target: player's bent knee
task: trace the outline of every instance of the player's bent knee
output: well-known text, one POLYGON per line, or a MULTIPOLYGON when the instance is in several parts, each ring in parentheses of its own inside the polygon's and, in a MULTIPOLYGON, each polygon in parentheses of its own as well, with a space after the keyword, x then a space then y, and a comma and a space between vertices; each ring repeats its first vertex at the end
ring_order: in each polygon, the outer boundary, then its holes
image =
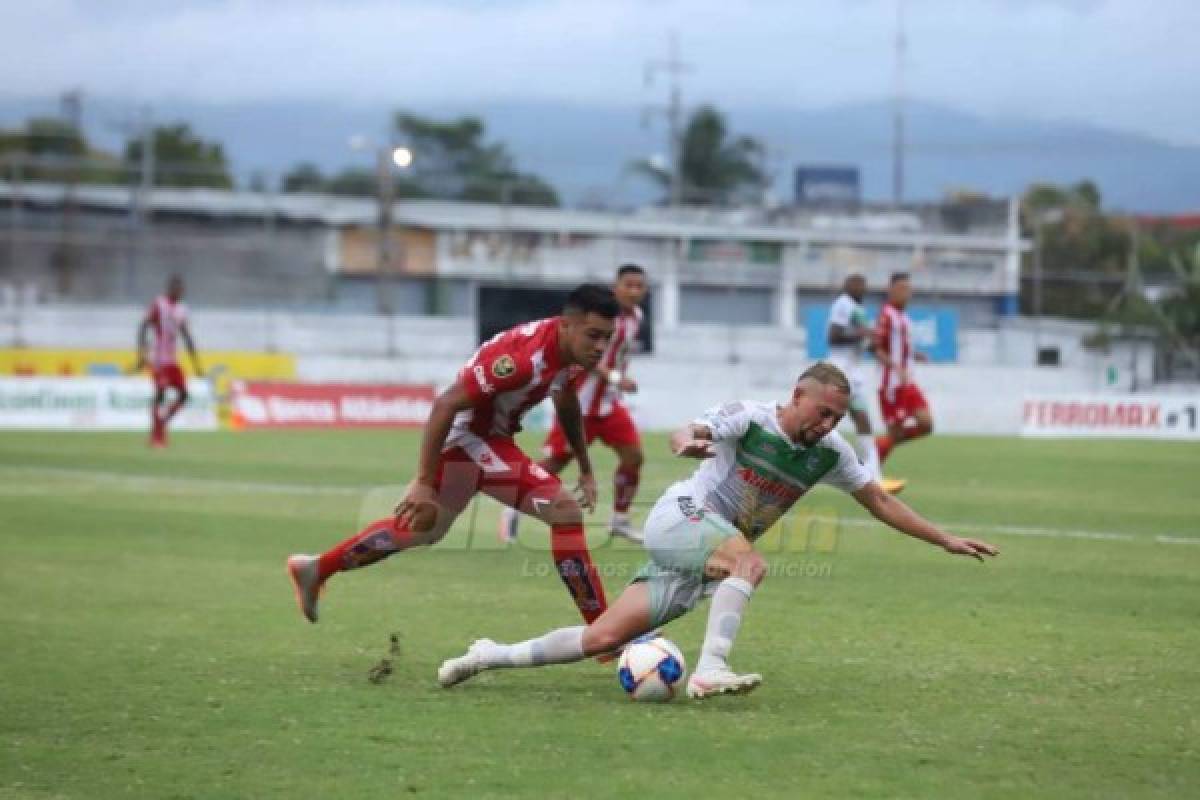
POLYGON ((640 448, 632 448, 634 449, 623 450, 620 454, 620 467, 627 469, 640 469, 644 463, 644 454, 640 448))
POLYGON ((746 580, 755 586, 759 585, 765 577, 767 572, 767 565, 765 560, 758 552, 752 552, 741 554, 736 560, 731 571, 731 575, 746 580))
POLYGON ((551 526, 572 525, 583 524, 583 514, 579 504, 572 494, 564 489, 559 491, 548 504, 541 502, 535 502, 535 498, 530 498, 527 502, 533 515, 538 517, 551 526))

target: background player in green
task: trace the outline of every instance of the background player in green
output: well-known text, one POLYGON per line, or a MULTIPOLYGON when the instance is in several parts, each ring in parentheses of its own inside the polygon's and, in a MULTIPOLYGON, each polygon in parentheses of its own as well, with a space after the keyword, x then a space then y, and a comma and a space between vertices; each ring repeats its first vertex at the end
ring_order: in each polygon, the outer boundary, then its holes
POLYGON ((534 639, 508 645, 481 638, 464 655, 442 663, 438 677, 442 686, 450 687, 484 670, 566 663, 609 652, 691 610, 705 595, 713 597, 702 652, 686 688, 690 697, 750 691, 762 682, 760 674, 735 674, 726 662, 747 603, 766 573, 765 561, 752 544, 815 484, 822 481, 848 492, 877 519, 901 532, 957 554, 979 559, 999 553, 987 542, 957 537, 938 528, 879 487, 835 428, 847 410, 851 386, 838 368, 822 361, 802 373, 788 403, 736 402, 712 409, 670 438, 675 455, 705 460, 692 476, 671 486, 652 509, 645 522, 645 546, 652 557, 613 605, 590 625, 561 628, 534 639))

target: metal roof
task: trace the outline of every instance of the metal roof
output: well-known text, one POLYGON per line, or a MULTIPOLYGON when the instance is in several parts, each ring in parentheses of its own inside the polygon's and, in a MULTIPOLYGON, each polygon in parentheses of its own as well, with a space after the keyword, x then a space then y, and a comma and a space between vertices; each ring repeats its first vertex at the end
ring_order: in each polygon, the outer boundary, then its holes
MULTIPOLYGON (((634 212, 611 212, 428 200, 405 200, 395 202, 392 218, 396 224, 440 230, 521 231, 570 234, 613 235, 654 238, 678 238, 907 247, 918 246, 1003 252, 1012 244, 1007 237, 985 235, 805 228, 749 223, 739 220, 737 212, 723 214, 725 221, 671 220, 662 209, 651 215, 634 212)), ((148 192, 145 207, 155 213, 228 217, 261 218, 271 215, 279 219, 338 227, 376 224, 379 207, 374 199, 307 193, 275 193, 197 188, 156 188, 148 192)), ((75 202, 83 207, 115 211, 129 210, 134 197, 134 188, 119 186, 76 185, 73 190, 75 202)), ((0 198, 18 197, 25 202, 53 207, 63 204, 67 186, 57 183, 13 183, 0 180, 0 198)), ((1030 249, 1027 240, 1016 241, 1021 251, 1030 249)))

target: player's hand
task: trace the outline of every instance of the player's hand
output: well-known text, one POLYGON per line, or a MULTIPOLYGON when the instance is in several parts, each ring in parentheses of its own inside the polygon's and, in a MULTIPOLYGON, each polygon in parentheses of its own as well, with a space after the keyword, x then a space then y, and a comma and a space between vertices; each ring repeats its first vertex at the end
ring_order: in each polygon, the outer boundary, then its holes
POLYGON ((624 377, 617 384, 618 388, 623 392, 632 393, 636 393, 638 389, 638 384, 632 378, 624 377))
POLYGON ((715 453, 713 449, 713 442, 707 439, 693 438, 672 446, 672 451, 675 456, 702 459, 713 457, 715 453))
POLYGON ((999 549, 983 541, 950 536, 942 544, 943 549, 952 554, 961 555, 972 557, 982 562, 985 556, 999 556, 999 549))
POLYGON ((436 490, 431 486, 415 481, 408 488, 404 497, 394 510, 394 514, 398 524, 407 526, 411 531, 426 531, 432 528, 436 520, 438 509, 436 490))
POLYGON ((595 510, 598 497, 598 490, 596 480, 593 474, 587 473, 580 475, 575 491, 580 506, 589 513, 595 510))

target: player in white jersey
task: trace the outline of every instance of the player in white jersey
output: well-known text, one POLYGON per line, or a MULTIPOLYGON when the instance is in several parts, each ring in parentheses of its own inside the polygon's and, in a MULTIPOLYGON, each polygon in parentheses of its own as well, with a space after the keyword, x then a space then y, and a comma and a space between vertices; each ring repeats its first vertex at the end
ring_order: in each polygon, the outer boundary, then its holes
POLYGON ((856 431, 855 447, 862 462, 872 476, 888 493, 897 493, 905 487, 907 481, 896 479, 885 479, 882 474, 880 460, 872 432, 869 414, 869 396, 862 370, 863 355, 873 334, 862 302, 866 291, 866 280, 861 274, 851 274, 845 279, 842 292, 831 306, 827 334, 829 350, 829 361, 842 370, 851 385, 849 413, 856 431))
POLYGON ((179 275, 169 277, 165 294, 159 296, 152 302, 139 326, 137 336, 138 354, 137 371, 146 365, 150 367, 154 384, 154 394, 151 410, 151 435, 149 443, 152 447, 165 447, 167 443, 167 428, 170 421, 189 400, 186 381, 177 356, 178 339, 182 338, 187 348, 197 376, 203 376, 203 372, 189 328, 187 307, 183 303, 184 283, 179 275), (173 401, 164 407, 167 389, 172 389, 175 395, 173 401), (148 341, 153 334, 153 344, 148 341))
MULTIPOLYGON (((629 511, 640 482, 640 472, 644 459, 640 438, 632 416, 622 401, 622 394, 637 392, 637 383, 629 374, 629 354, 634 347, 643 317, 641 306, 647 291, 645 270, 636 264, 626 264, 618 268, 613 290, 620 308, 612 337, 599 364, 581 376, 574 385, 583 414, 585 442, 589 445, 598 438, 613 450, 618 459, 613 478, 613 509, 609 525, 611 534, 635 541, 642 539, 632 524, 629 511)), ((561 425, 556 416, 543 448, 544 457, 538 464, 552 475, 558 475, 574 458, 561 425)), ((516 540, 520 516, 514 509, 503 509, 500 521, 499 536, 502 541, 509 542, 516 540)))
POLYGON ((444 661, 437 676, 442 687, 450 687, 484 670, 568 663, 615 651, 633 639, 693 609, 705 595, 713 598, 698 666, 688 680, 687 691, 691 698, 750 691, 762 682, 759 674, 735 674, 726 662, 748 601, 767 573, 766 563, 752 544, 819 481, 848 492, 876 518, 896 530, 957 554, 982 560, 999 552, 988 543, 947 534, 886 492, 871 477, 835 429, 849 407, 850 385, 842 372, 828 363, 817 363, 801 375, 788 403, 736 402, 710 410, 671 437, 673 454, 705 460, 690 478, 669 488, 646 518, 645 543, 651 559, 610 608, 590 625, 561 628, 522 643, 504 644, 478 639, 463 656, 444 661))

